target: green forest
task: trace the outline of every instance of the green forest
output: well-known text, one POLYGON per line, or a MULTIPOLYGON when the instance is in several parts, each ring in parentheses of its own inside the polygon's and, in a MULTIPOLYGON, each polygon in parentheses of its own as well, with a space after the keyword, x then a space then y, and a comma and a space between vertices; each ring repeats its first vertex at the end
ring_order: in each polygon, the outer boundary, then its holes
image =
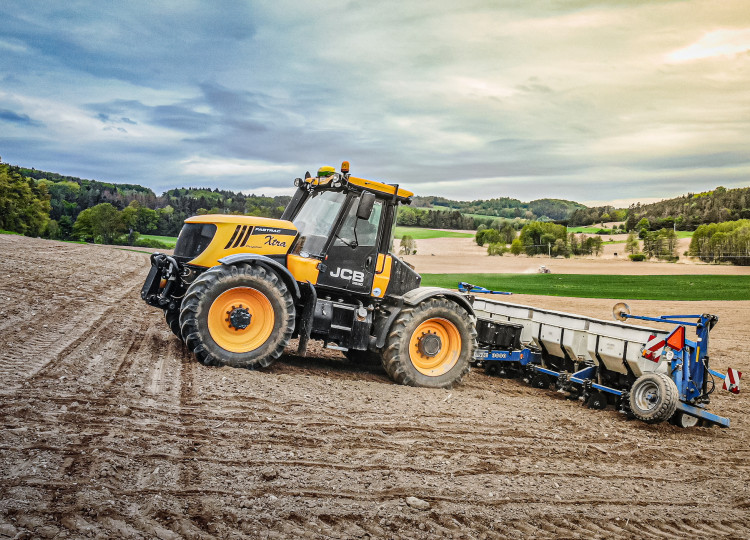
POLYGON ((477 214, 477 215, 510 219, 518 218, 531 221, 551 221, 566 220, 574 211, 587 208, 578 202, 556 199, 539 199, 527 203, 511 198, 504 197, 485 200, 463 201, 457 201, 435 196, 413 196, 413 206, 419 208, 438 209, 457 211, 463 214, 477 214))
POLYGON ((694 231, 701 225, 746 219, 750 219, 750 187, 729 189, 720 186, 713 190, 700 193, 689 193, 685 195, 649 204, 636 203, 625 209, 616 209, 610 206, 584 208, 578 209, 571 214, 567 224, 571 226, 582 226, 611 221, 626 221, 626 230, 635 230, 638 223, 644 218, 648 221, 650 230, 657 230, 663 228, 674 228, 678 230, 694 231))
POLYGON ((135 184, 117 184, 77 178, 0 163, 0 227, 3 231, 55 239, 135 245, 150 247, 164 247, 156 241, 138 238, 143 234, 177 236, 185 219, 193 215, 212 213, 240 214, 279 218, 290 196, 266 197, 208 188, 183 188, 168 190, 158 197, 151 189, 135 184))

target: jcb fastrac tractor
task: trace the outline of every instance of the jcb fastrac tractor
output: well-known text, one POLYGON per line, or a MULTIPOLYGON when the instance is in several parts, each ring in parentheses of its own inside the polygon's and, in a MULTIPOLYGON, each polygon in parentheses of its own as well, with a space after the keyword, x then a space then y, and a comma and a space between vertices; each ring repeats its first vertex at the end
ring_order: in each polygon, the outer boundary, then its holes
POLYGON ((150 305, 163 309, 169 326, 203 364, 251 368, 266 367, 279 357, 292 338, 299 337, 298 354, 305 355, 309 339, 322 340, 328 347, 343 350, 352 361, 379 356, 388 375, 399 384, 430 387, 451 387, 468 372, 476 344, 475 320, 471 304, 463 295, 447 289, 420 287, 421 278, 410 266, 389 252, 398 204, 409 204, 412 193, 397 186, 350 176, 347 161, 337 173, 333 167, 321 167, 316 177, 296 178, 297 190, 280 219, 226 215, 203 215, 186 219, 172 256, 156 253, 151 256, 152 267, 140 295, 150 305))

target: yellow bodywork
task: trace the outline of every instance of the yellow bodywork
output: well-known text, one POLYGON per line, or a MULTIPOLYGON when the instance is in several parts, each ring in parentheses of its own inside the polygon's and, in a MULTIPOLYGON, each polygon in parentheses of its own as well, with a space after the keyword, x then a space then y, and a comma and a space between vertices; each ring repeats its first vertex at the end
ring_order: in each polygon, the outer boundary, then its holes
POLYGON ((189 263, 197 266, 210 267, 218 265, 221 258, 238 253, 252 253, 262 255, 283 255, 288 252, 297 234, 297 230, 293 223, 289 221, 260 217, 233 215, 208 214, 189 218, 184 223, 200 223, 215 224, 217 228, 216 234, 208 247, 189 263))
POLYGON ((320 260, 313 258, 306 258, 298 255, 291 254, 287 256, 287 268, 294 277, 297 282, 309 282, 313 285, 317 284, 319 272, 318 267, 320 260))
MULTIPOLYGON (((392 195, 396 191, 396 187, 391 185, 375 181, 354 177, 350 176, 347 180, 352 184, 369 189, 392 195)), ((404 189, 398 188, 397 197, 407 198, 413 196, 413 192, 404 189)))
MULTIPOLYGON (((373 191, 393 195, 396 190, 396 187, 391 185, 376 181, 359 178, 357 177, 349 176, 345 179, 352 184, 373 191)), ((322 186, 329 185, 334 179, 330 177, 312 177, 304 180, 314 186, 322 186)), ((406 198, 413 196, 413 192, 404 189, 398 188, 397 197, 406 198)))
POLYGON ((392 255, 379 254, 378 256, 371 294, 371 296, 378 298, 383 298, 385 294, 390 279, 392 264, 392 255))

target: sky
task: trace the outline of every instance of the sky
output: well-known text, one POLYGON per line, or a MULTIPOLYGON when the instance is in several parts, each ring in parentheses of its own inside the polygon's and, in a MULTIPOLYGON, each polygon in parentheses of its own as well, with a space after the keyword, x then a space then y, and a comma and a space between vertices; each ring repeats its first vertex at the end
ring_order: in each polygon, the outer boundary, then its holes
POLYGON ((126 2, 2 0, 0 16, 0 156, 5 163, 103 181, 142 184, 159 193, 174 187, 215 187, 265 195, 291 194, 293 179, 321 166, 350 161, 352 175, 401 185, 419 195, 437 195, 464 200, 511 197, 526 201, 547 197, 620 206, 709 190, 750 185, 750 1, 655 0, 379 1, 130 1, 126 2))

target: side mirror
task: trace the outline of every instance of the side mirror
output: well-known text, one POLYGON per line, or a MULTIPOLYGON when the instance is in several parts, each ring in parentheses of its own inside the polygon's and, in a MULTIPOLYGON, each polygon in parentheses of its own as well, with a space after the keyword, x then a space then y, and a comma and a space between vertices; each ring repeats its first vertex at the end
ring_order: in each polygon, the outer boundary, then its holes
POLYGON ((367 220, 370 218, 376 197, 375 198, 375 194, 368 192, 364 192, 361 197, 358 205, 357 212, 357 218, 367 220))

